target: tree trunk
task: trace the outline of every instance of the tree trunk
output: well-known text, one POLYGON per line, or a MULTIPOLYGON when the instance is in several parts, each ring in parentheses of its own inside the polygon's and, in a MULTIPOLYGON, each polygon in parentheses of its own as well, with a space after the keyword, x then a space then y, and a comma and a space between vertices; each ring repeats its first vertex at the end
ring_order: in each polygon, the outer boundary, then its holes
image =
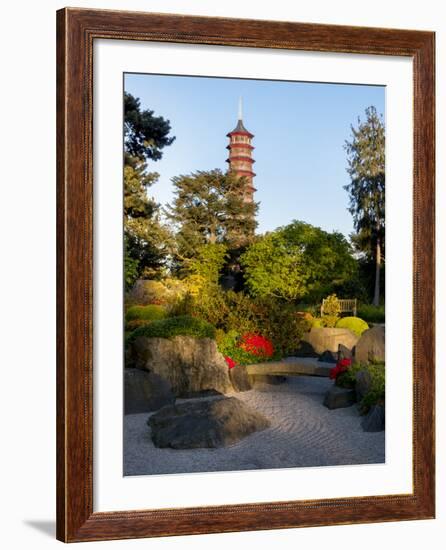
POLYGON ((376 265, 375 280, 375 284, 373 304, 375 306, 379 306, 380 302, 380 282, 381 260, 381 249, 380 240, 378 237, 376 247, 376 265))

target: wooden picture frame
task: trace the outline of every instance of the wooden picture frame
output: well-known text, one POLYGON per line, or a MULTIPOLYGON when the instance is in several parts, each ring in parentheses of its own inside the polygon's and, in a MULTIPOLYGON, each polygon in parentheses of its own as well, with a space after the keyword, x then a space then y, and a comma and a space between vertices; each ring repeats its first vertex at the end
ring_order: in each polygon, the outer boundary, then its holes
POLYGON ((433 518, 435 505, 434 444, 434 100, 434 33, 417 31, 185 16, 66 8, 57 12, 57 466, 57 538, 67 542, 223 532, 433 518), (125 510, 118 512, 93 512, 93 268, 93 150, 92 146, 93 114, 93 42, 99 38, 313 51, 406 56, 412 59, 414 79, 413 232, 413 493, 406 494, 188 508, 151 510, 125 510))

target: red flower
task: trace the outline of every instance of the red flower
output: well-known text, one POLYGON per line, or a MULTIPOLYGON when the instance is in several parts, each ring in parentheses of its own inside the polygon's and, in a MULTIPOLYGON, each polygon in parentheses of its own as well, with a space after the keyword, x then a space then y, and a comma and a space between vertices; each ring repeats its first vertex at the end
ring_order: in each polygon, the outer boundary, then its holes
POLYGON ((336 380, 337 376, 348 370, 352 363, 351 359, 346 358, 337 362, 336 366, 330 370, 329 378, 333 380, 336 380))
POLYGON ((225 360, 227 364, 229 369, 231 369, 235 367, 236 366, 236 362, 231 358, 227 356, 225 356, 225 360))
POLYGON ((242 336, 241 342, 239 346, 243 350, 256 356, 265 357, 270 357, 274 354, 274 350, 272 342, 263 336, 251 333, 247 333, 242 336))

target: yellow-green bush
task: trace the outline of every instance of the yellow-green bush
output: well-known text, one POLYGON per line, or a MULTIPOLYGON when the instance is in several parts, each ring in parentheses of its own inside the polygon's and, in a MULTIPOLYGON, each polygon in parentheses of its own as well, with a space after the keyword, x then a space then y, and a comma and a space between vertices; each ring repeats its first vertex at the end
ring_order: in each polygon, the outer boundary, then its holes
POLYGON ((349 317, 345 317, 340 319, 336 324, 336 328, 344 328, 349 330, 358 336, 361 336, 362 333, 369 328, 368 324, 365 321, 358 317, 351 316, 349 317))
POLYGON ((127 322, 137 320, 150 321, 154 321, 164 319, 166 316, 166 311, 164 307, 159 305, 152 304, 144 306, 139 305, 131 306, 127 311, 125 317, 127 322))

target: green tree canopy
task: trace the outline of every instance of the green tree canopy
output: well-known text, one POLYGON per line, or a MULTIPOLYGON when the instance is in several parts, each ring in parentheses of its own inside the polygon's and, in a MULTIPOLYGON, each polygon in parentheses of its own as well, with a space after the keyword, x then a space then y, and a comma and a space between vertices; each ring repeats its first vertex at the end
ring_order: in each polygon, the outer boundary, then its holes
POLYGON ((290 301, 306 299, 319 300, 334 289, 338 289, 355 275, 356 263, 351 254, 351 247, 343 235, 336 232, 328 233, 319 228, 300 221, 295 221, 290 224, 258 238, 241 257, 241 264, 243 268, 247 287, 253 295, 261 297, 272 297, 290 301))
POLYGON ((356 234, 352 236, 352 241, 356 249, 364 254, 367 258, 372 259, 375 265, 375 285, 373 303, 378 306, 380 299, 380 283, 381 267, 383 259, 385 238, 385 128, 382 118, 378 114, 375 107, 371 106, 365 110, 366 119, 363 123, 358 117, 357 127, 351 127, 352 136, 351 140, 345 143, 348 160, 347 170, 350 177, 350 183, 344 187, 349 193, 350 202, 349 210, 353 217, 356 234))
POLYGON ((231 173, 223 174, 221 170, 216 169, 211 171, 200 171, 187 175, 183 175, 173 178, 175 198, 172 204, 167 206, 166 213, 177 229, 176 237, 178 257, 183 258, 192 258, 203 244, 225 243, 229 247, 236 248, 242 245, 253 235, 256 226, 255 215, 258 207, 256 203, 245 202, 243 198, 243 187, 246 183, 244 178, 239 178, 231 173))
POLYGON ((161 159, 163 148, 172 144, 175 139, 173 136, 168 136, 171 130, 170 121, 160 116, 154 116, 154 111, 148 109, 142 110, 139 99, 127 92, 124 92, 124 137, 126 160, 130 161, 135 158, 145 161, 151 160, 156 161, 161 159))
POLYGON ((156 161, 162 157, 162 149, 172 143, 175 138, 168 136, 170 129, 170 123, 161 117, 155 117, 153 111, 141 109, 139 100, 128 93, 124 93, 124 149, 125 153, 124 172, 124 233, 125 255, 124 262, 126 287, 130 287, 138 277, 153 276, 161 270, 167 258, 170 234, 167 228, 160 221, 160 207, 148 194, 149 188, 158 181, 158 173, 148 171, 148 160, 156 161))

